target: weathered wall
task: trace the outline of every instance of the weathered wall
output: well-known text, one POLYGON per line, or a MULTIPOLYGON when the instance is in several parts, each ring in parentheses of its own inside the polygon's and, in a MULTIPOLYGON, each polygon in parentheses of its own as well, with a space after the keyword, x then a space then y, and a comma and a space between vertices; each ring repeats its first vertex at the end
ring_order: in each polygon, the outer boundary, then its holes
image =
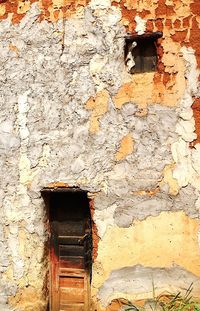
POLYGON ((94 201, 94 217, 99 237, 98 249, 93 267, 92 289, 93 309, 104 310, 114 298, 145 299, 152 296, 152 278, 155 284, 157 293, 166 290, 177 290, 189 287, 190 283, 194 281, 194 296, 200 298, 200 267, 199 220, 200 198, 199 90, 198 85, 199 44, 196 39, 199 31, 198 2, 186 0, 178 1, 116 1, 112 3, 108 0, 76 1, 13 1, 8 0, 0 3, 0 21, 1 103, 0 147, 1 151, 1 183, 0 194, 1 210, 0 245, 1 251, 0 310, 41 311, 46 309, 48 274, 48 260, 46 244, 48 234, 44 204, 39 191, 52 182, 64 182, 71 186, 76 185, 88 190, 94 201), (128 74, 124 62, 124 36, 126 30, 135 32, 162 30, 164 34, 158 45, 159 61, 158 72, 133 75, 128 74))

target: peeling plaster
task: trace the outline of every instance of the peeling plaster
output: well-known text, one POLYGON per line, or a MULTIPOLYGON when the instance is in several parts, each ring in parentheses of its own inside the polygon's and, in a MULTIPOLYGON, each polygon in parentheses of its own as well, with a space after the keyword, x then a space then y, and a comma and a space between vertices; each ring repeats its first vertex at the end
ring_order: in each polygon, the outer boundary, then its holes
POLYGON ((146 21, 141 18, 142 17, 136 16, 135 19, 136 22, 136 26, 135 30, 139 36, 140 35, 141 35, 145 33, 146 27, 146 21))
POLYGON ((131 134, 127 134, 121 141, 119 150, 117 152, 115 156, 115 157, 117 161, 124 160, 122 159, 126 158, 126 156, 131 154, 133 152, 134 148, 134 142, 132 137, 131 134))
MULTIPOLYGON (((142 289, 147 282, 146 272, 153 273, 160 288, 168 288, 161 281, 166 278, 174 292, 183 284, 170 276, 174 273, 185 275, 184 286, 192 280, 199 282, 199 239, 200 143, 190 149, 189 145, 196 137, 195 124, 191 107, 194 97, 198 97, 198 73, 195 52, 191 47, 180 47, 183 43, 177 32, 180 18, 182 26, 190 13, 190 2, 186 1, 170 8, 173 3, 169 1, 162 6, 158 0, 150 5, 145 1, 136 5, 131 1, 124 1, 124 6, 118 1, 119 6, 113 6, 110 1, 93 0, 86 6, 86 1, 78 1, 67 11, 59 0, 49 4, 35 4, 16 2, 16 7, 8 7, 9 3, 0 5, 0 15, 4 19, 11 10, 19 10, 0 23, 1 85, 0 163, 2 176, 0 193, 2 228, 0 226, 0 249, 3 254, 0 267, 1 279, 0 287, 2 294, 0 303, 2 310, 45 310, 46 302, 45 283, 48 265, 44 247, 47 237, 44 204, 40 196, 40 189, 48 185, 75 185, 95 193, 94 204, 94 218, 100 240, 93 268, 92 299, 95 304, 100 287, 100 301, 105 305, 115 297, 133 298, 137 294, 128 273, 138 273, 141 287, 137 297, 148 297, 150 289, 142 289), (158 72, 139 75, 129 75, 124 64, 124 20, 127 27, 140 34, 148 31, 163 30, 164 36, 158 49, 159 60, 158 72), (112 284, 113 293, 106 290, 112 284), (170 20, 174 27, 166 26, 170 20), (126 280, 132 285, 126 288, 126 280), (166 12, 172 12, 168 19, 166 12), (69 18, 54 23, 64 17, 69 18), (126 272, 127 279, 121 276, 126 272), (54 22, 48 23, 45 18, 54 22)), ((184 42, 189 45, 189 31, 184 42)), ((192 33, 190 19, 187 29, 192 33)))
POLYGON ((200 190, 200 177, 198 168, 197 168, 200 156, 200 148, 198 143, 192 150, 189 146, 189 142, 193 141, 196 137, 195 131, 194 120, 191 107, 193 102, 193 96, 198 96, 198 80, 199 70, 197 70, 197 63, 192 48, 182 48, 182 52, 186 63, 186 70, 187 86, 184 94, 182 99, 179 104, 180 116, 179 120, 176 127, 176 131, 179 135, 179 140, 171 145, 172 153, 176 166, 173 172, 173 176, 178 180, 179 187, 186 187, 189 183, 199 190, 200 190))
POLYGON ((104 306, 106 306, 114 299, 121 298, 122 296, 126 299, 130 300, 137 299, 137 297, 142 300, 142 295, 144 295, 144 299, 148 297, 149 299, 153 298, 153 292, 157 296, 166 292, 174 292, 174 290, 180 292, 184 293, 192 283, 193 285, 193 297, 198 297, 200 289, 200 279, 191 273, 185 270, 181 267, 176 265, 170 268, 156 268, 146 267, 139 265, 131 267, 127 267, 117 270, 112 271, 109 277, 105 282, 103 286, 99 292, 99 297, 103 303, 104 306))
POLYGON ((110 7, 111 5, 111 1, 109 0, 91 0, 90 5, 90 6, 93 10, 98 9, 106 9, 110 7))
MULTIPOLYGON (((119 294, 113 294, 112 298, 108 297, 111 291, 107 290, 106 284, 110 284, 111 290, 113 285, 109 282, 109 278, 112 279, 112 275, 116 275, 115 284, 121 281, 121 276, 119 271, 125 267, 130 267, 130 272, 139 263, 144 267, 148 267, 150 273, 155 271, 159 266, 164 272, 164 268, 171 270, 174 265, 178 265, 185 274, 193 274, 194 279, 199 281, 200 273, 198 262, 199 262, 199 247, 198 242, 199 220, 193 220, 188 217, 182 212, 172 213, 174 212, 162 212, 158 217, 149 217, 145 220, 140 222, 136 222, 129 228, 108 227, 103 240, 99 242, 97 262, 101 262, 101 271, 103 271, 96 280, 94 284, 94 288, 102 287, 99 293, 100 302, 106 305, 119 294), (187 255, 189 251, 190 256, 187 255), (119 278, 117 281, 117 274, 119 278)), ((126 294, 132 292, 132 299, 140 299, 149 298, 152 293, 149 285, 147 290, 146 286, 141 274, 139 278, 140 288, 138 292, 134 292, 134 283, 132 280, 133 287, 129 286, 123 289, 126 299, 126 294)), ((165 280, 161 278, 158 283, 162 290, 166 285, 165 280)), ((186 276, 185 287, 189 287, 190 283, 186 276)), ((197 288, 196 296, 200 290, 197 288)), ((156 281, 154 286, 157 286, 156 281)), ((174 287, 175 284, 173 280, 174 287)))
POLYGON ((108 207, 108 208, 101 211, 99 210, 95 210, 94 220, 95 220, 96 225, 98 229, 98 236, 102 239, 106 231, 108 226, 113 226, 114 224, 114 213, 118 205, 114 204, 108 207))

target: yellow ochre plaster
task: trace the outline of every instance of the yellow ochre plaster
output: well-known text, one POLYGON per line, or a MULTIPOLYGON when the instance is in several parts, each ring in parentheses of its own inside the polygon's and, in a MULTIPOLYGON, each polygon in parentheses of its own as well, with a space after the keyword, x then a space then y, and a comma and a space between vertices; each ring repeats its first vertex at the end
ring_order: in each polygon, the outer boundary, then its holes
POLYGON ((173 169, 174 169, 176 165, 174 164, 168 164, 170 165, 166 165, 163 171, 163 179, 160 183, 160 186, 163 186, 164 184, 168 184, 169 188, 169 194, 173 195, 177 195, 179 191, 179 188, 177 180, 173 177, 173 169))
POLYGON ((90 131, 92 134, 96 133, 99 129, 99 120, 108 110, 109 94, 107 90, 102 90, 97 93, 96 98, 91 97, 87 102, 86 105, 86 109, 91 110, 90 125, 90 131))
POLYGON ((115 156, 115 157, 117 161, 124 160, 122 159, 126 158, 126 156, 131 154, 132 153, 134 148, 134 144, 133 139, 131 134, 127 134, 126 136, 122 138, 121 142, 120 147, 115 156))
POLYGON ((198 235, 200 222, 196 219, 192 219, 180 211, 178 212, 162 212, 158 217, 149 217, 143 221, 135 221, 131 227, 127 228, 120 228, 116 226, 108 226, 107 230, 102 240, 100 240, 98 249, 97 266, 94 262, 94 270, 93 287, 98 288, 103 284, 113 270, 119 269, 124 267, 133 266, 138 264, 149 267, 163 267, 168 268, 175 264, 180 266, 199 277, 200 275, 200 252, 198 240, 198 235), (99 271, 99 265, 101 268, 99 271))
POLYGON ((20 14, 26 13, 30 8, 30 1, 19 1, 18 4, 17 13, 20 14))
POLYGON ((5 4, 0 4, 0 16, 3 16, 4 15, 6 11, 6 7, 5 4))
POLYGON ((137 104, 142 108, 146 107, 148 103, 151 103, 151 99, 153 91, 153 81, 154 73, 145 73, 143 74, 138 74, 131 76, 131 81, 128 82, 123 84, 114 98, 113 98, 116 108, 121 109, 121 108, 125 103, 129 102, 133 102, 137 104), (144 91, 145 88, 145 93, 144 91))

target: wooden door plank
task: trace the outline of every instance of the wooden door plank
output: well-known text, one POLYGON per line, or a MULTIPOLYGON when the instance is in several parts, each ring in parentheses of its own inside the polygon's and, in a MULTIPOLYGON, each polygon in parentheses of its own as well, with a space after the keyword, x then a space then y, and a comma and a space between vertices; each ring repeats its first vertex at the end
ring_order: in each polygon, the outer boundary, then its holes
POLYGON ((50 311, 89 311, 89 305, 90 274, 89 270, 92 266, 87 263, 91 260, 91 249, 92 245, 91 228, 91 223, 88 199, 85 194, 84 200, 82 196, 77 197, 76 195, 68 196, 55 194, 55 195, 50 207, 51 248, 54 248, 55 258, 51 256, 51 300, 50 311))
POLYGON ((80 288, 60 287, 60 304, 69 303, 84 303, 84 288, 80 288))
POLYGON ((70 256, 79 256, 84 257, 84 247, 80 245, 59 245, 59 257, 70 256))
POLYGON ((85 268, 84 258, 83 257, 63 256, 60 259, 60 267, 63 268, 83 269, 82 270, 85 268))
POLYGON ((60 311, 85 311, 84 304, 61 304, 60 307, 60 311))
POLYGON ((59 286, 63 288, 63 287, 78 288, 84 288, 84 278, 82 277, 63 276, 60 276, 59 279, 59 286))

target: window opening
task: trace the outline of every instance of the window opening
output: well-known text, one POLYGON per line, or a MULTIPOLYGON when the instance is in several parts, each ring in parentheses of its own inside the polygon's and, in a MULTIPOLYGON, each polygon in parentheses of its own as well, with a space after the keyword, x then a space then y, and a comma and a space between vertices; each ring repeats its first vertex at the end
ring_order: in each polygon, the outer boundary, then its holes
POLYGON ((157 39, 161 37, 162 37, 162 32, 153 32, 155 33, 140 35, 134 35, 128 34, 125 38, 125 64, 127 65, 128 71, 130 74, 137 73, 151 72, 156 70, 157 66, 157 39))

